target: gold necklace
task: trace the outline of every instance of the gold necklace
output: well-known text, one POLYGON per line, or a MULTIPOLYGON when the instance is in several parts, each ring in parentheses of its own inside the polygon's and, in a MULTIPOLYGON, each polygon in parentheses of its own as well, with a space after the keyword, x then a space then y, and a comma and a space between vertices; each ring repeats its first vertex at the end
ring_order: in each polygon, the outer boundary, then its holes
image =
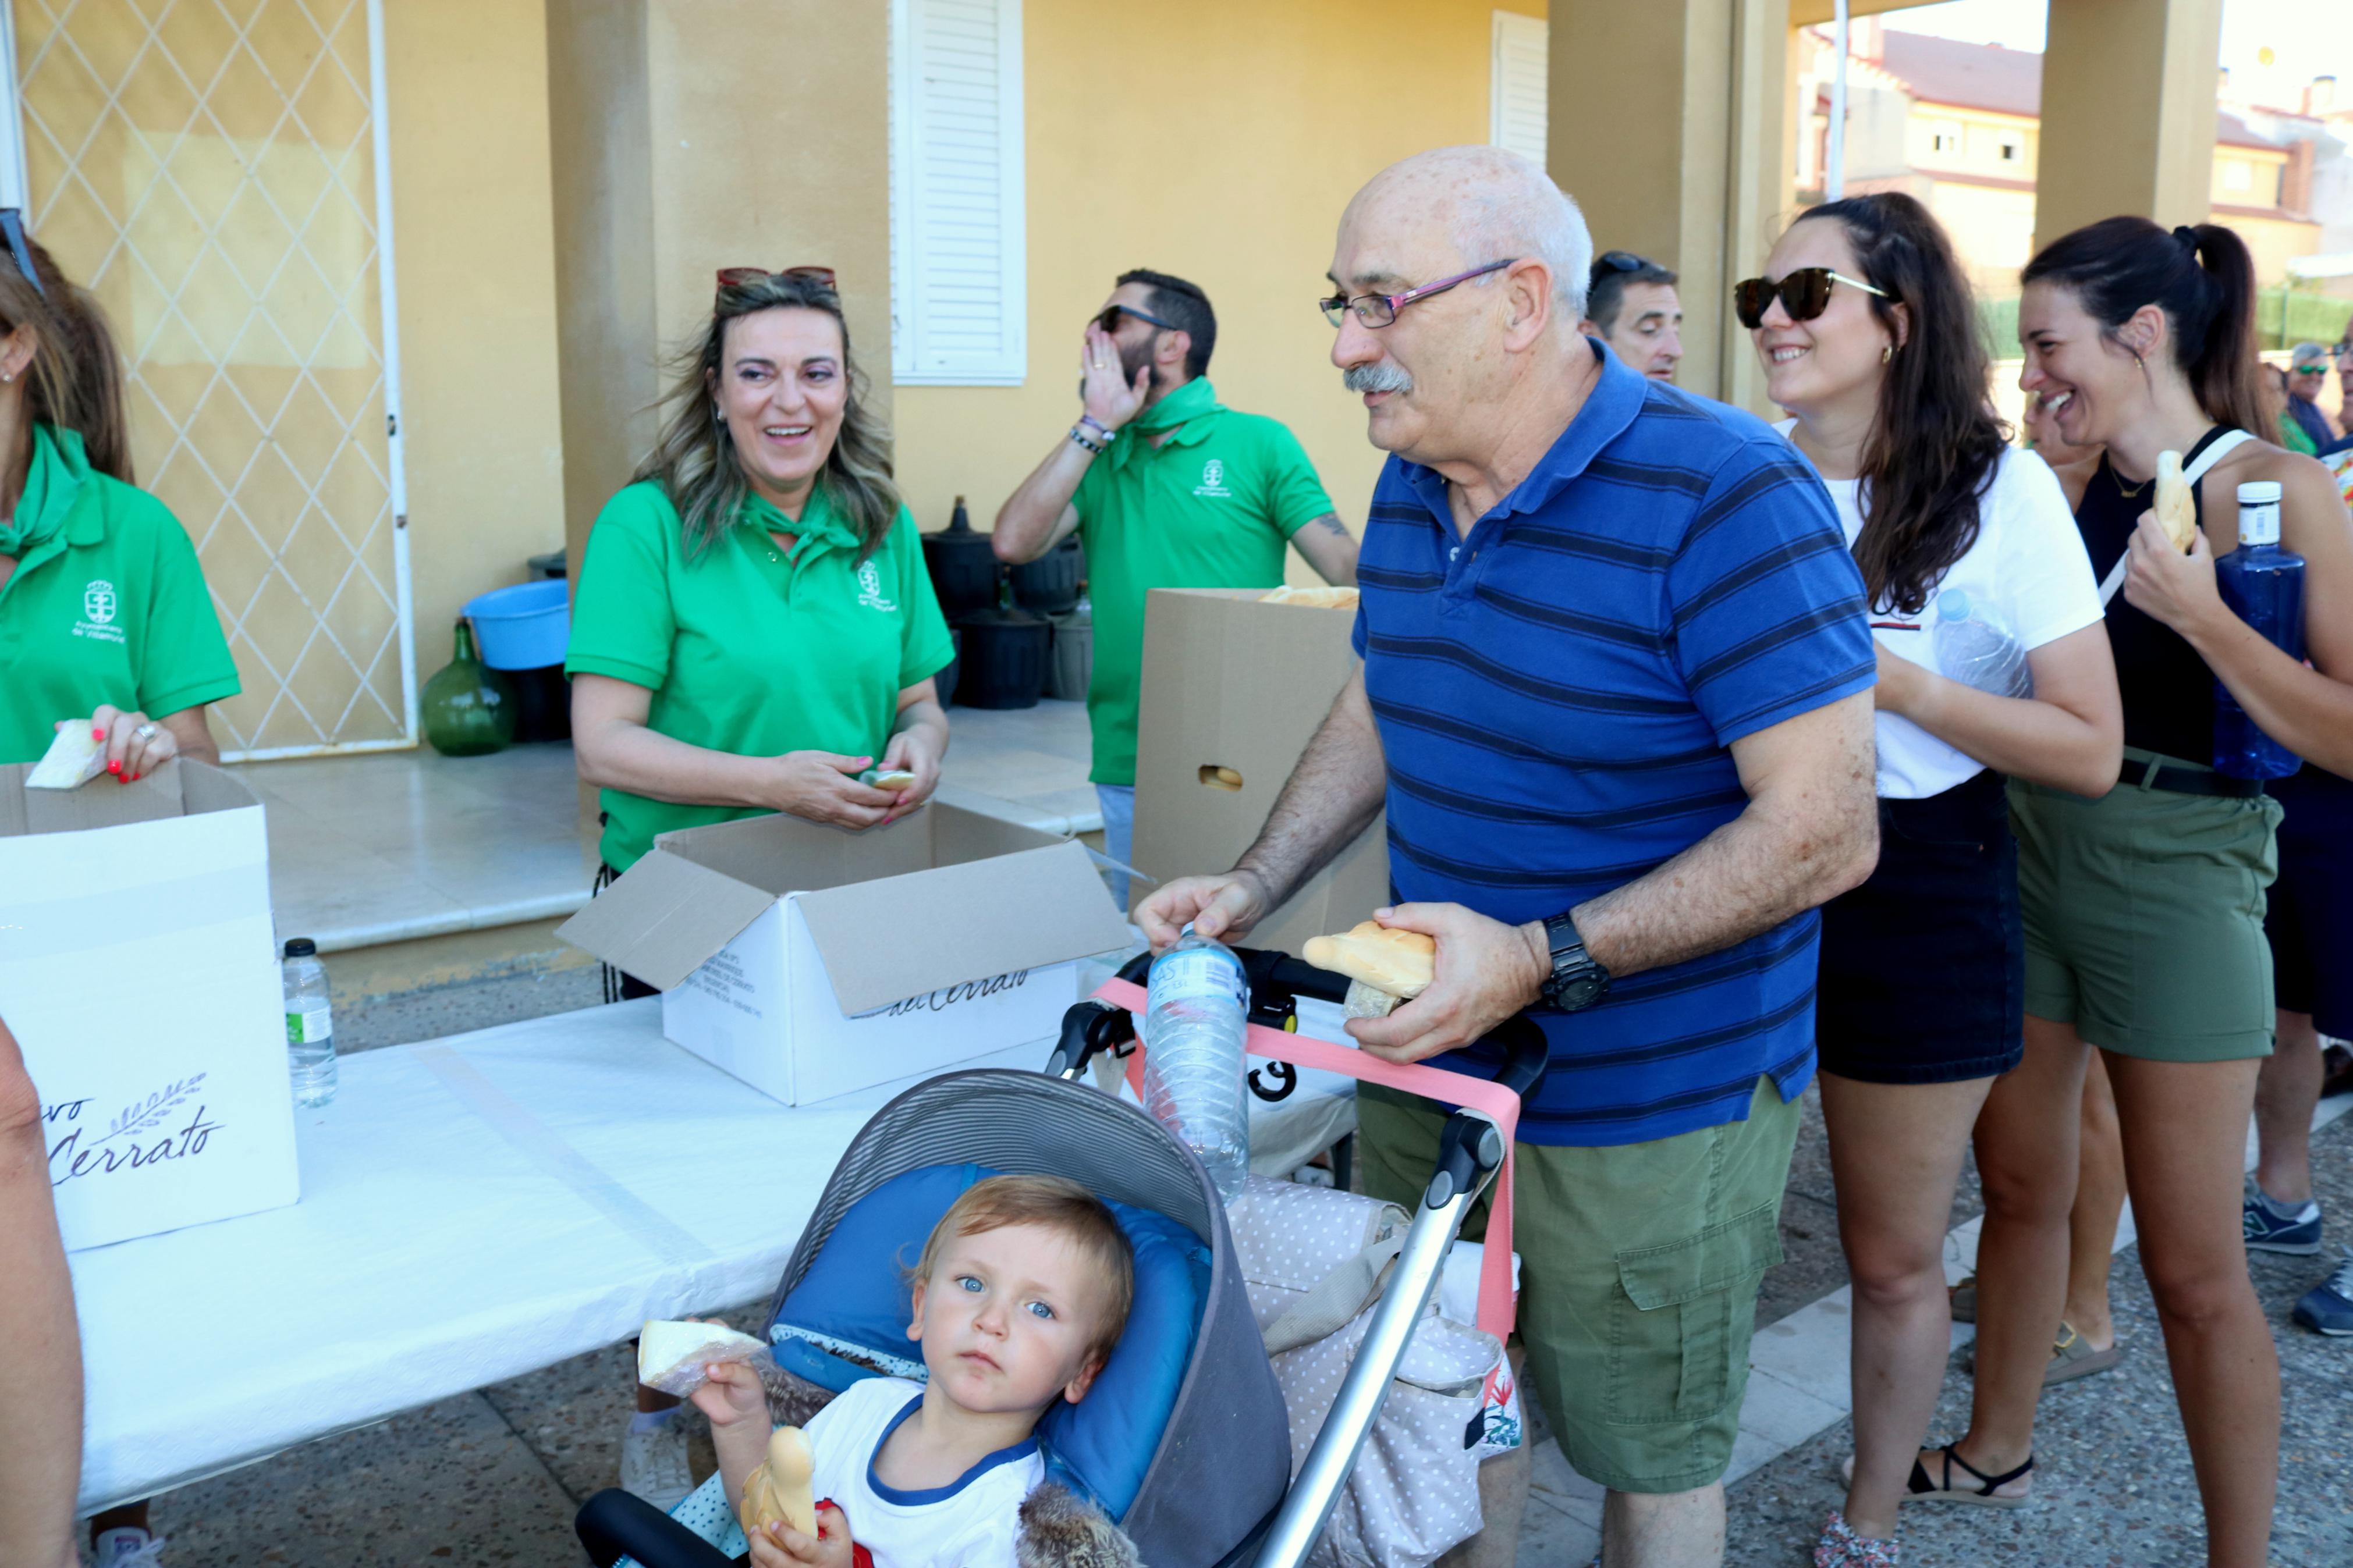
POLYGON ((2143 490, 2147 489, 2151 480, 2144 480, 2137 486, 2126 486, 2111 462, 2106 467, 2114 484, 2126 500, 2137 500, 2143 490))

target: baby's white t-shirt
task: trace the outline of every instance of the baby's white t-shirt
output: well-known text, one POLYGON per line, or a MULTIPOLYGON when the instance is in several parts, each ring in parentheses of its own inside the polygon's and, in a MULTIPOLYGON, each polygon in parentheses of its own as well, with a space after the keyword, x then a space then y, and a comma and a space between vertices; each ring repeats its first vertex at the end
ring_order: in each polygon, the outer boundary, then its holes
MULTIPOLYGON (((1965 591, 1973 614, 2006 632, 2028 651, 2103 620, 2104 612, 2091 564, 2059 480, 2041 457, 2015 447, 2004 449, 1991 483, 1979 498, 1979 529, 1973 545, 1939 580, 1919 615, 1906 616, 1873 607, 1873 640, 1889 652, 1936 670, 1933 634, 1939 595, 1957 589, 1965 591)), ((1888 798, 1925 798, 1952 788, 1982 771, 1983 764, 1900 715, 1882 710, 1875 714, 1878 795, 1888 798)), ((1857 479, 1825 480, 1851 549, 1864 526, 1857 479)), ((1795 421, 1783 421, 1776 426, 1787 437, 1795 421)))
POLYGON ((882 1485, 874 1476, 873 1461, 886 1437, 920 1405, 923 1385, 908 1380, 876 1376, 860 1381, 833 1399, 810 1423, 807 1431, 814 1461, 812 1493, 840 1507, 853 1541, 868 1549, 876 1568, 1014 1568, 1019 1507, 1046 1473, 1036 1437, 990 1455, 949 1487, 908 1492, 882 1485))

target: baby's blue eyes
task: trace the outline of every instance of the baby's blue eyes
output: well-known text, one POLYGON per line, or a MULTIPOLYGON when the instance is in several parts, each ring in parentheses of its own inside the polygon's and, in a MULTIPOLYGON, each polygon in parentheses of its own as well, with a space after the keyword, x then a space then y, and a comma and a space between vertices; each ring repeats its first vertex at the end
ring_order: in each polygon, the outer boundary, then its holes
POLYGON ((984 1288, 979 1280, 972 1276, 958 1277, 955 1282, 958 1286, 971 1293, 979 1293, 984 1288))
POLYGON ((1032 1301, 1027 1304, 1029 1310, 1036 1316, 1043 1320, 1050 1321, 1054 1315, 1051 1308, 1042 1302, 1032 1301))
MULTIPOLYGON (((954 1279, 955 1286, 967 1293, 977 1294, 985 1291, 985 1284, 974 1276, 960 1276, 954 1279)), ((1024 1304, 1026 1310, 1042 1321, 1054 1321, 1055 1314, 1052 1308, 1045 1302, 1033 1300, 1024 1304)))

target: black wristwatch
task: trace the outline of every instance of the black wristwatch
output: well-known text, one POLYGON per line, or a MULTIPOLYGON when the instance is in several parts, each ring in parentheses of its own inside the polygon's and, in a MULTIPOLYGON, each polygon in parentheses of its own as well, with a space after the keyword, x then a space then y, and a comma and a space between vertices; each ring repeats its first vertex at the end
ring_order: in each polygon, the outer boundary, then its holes
POLYGON ((1544 922, 1551 960, 1551 973, 1541 987, 1541 1000, 1561 1012, 1576 1012, 1595 1005, 1607 994, 1611 978, 1608 971, 1589 956, 1567 912, 1548 917, 1544 922))

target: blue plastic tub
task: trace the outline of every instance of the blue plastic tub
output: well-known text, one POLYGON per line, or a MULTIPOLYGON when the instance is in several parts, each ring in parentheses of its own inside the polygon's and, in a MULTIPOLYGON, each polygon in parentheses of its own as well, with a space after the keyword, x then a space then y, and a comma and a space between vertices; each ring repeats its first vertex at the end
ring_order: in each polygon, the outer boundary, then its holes
POLYGON ((511 670, 534 669, 564 662, 569 633, 568 584, 562 580, 541 580, 488 592, 466 603, 463 612, 474 625, 482 662, 492 668, 511 670))

